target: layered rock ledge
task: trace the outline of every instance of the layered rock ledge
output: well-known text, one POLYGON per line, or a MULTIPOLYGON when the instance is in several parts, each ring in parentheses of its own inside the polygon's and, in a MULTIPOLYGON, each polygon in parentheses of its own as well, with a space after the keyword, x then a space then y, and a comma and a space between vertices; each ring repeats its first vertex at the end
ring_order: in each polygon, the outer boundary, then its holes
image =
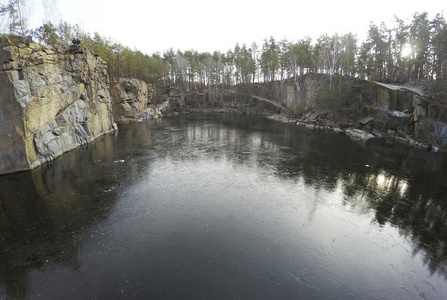
POLYGON ((147 83, 141 80, 133 78, 118 78, 113 80, 110 89, 113 105, 114 119, 119 124, 126 124, 141 121, 144 119, 153 118, 158 118, 170 111, 169 103, 165 101, 160 104, 156 104, 156 89, 155 85, 147 83))
POLYGON ((0 36, 0 174, 10 173, 32 169, 61 155, 66 152, 89 142, 106 133, 116 130, 117 126, 113 120, 112 103, 109 91, 109 79, 106 65, 103 60, 89 50, 74 45, 66 49, 37 44, 26 38, 14 36, 0 36))

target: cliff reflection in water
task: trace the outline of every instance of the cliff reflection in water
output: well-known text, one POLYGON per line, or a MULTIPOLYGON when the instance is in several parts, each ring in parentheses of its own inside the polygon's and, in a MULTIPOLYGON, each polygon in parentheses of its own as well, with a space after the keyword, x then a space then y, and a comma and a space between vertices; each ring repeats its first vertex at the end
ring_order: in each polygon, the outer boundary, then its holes
MULTIPOLYGON (((431 271, 447 278, 446 265, 447 260, 446 245, 447 240, 446 201, 447 173, 446 158, 443 154, 426 152, 380 141, 373 141, 367 144, 352 141, 343 135, 314 131, 253 116, 231 115, 192 116, 165 118, 161 123, 149 122, 128 125, 120 128, 117 135, 108 135, 85 147, 71 152, 51 163, 31 172, 0 177, 0 294, 19 299, 29 297, 30 275, 34 270, 43 270, 51 263, 77 269, 80 264, 79 252, 92 236, 108 232, 106 220, 119 205, 131 205, 138 200, 137 194, 146 200, 145 205, 155 205, 149 199, 165 188, 152 189, 153 195, 140 195, 139 188, 151 185, 148 174, 157 166, 153 162, 160 158, 180 162, 205 163, 213 160, 229 162, 236 168, 247 165, 268 176, 273 175, 293 183, 303 183, 315 190, 341 194, 344 200, 341 206, 382 226, 398 227, 400 233, 413 243, 414 255, 420 252, 425 258, 424 262, 431 271)), ((311 198, 311 211, 325 204, 311 198)), ((165 270, 165 265, 160 262, 150 266, 156 270, 165 270)), ((133 246, 155 245, 151 239, 133 246)), ((207 178, 194 178, 187 182, 202 181, 206 182, 207 178)), ((145 273, 144 278, 157 279, 145 273)), ((214 171, 205 169, 202 174, 214 171)), ((120 226, 119 220, 111 219, 120 226)), ((167 204, 166 212, 172 208, 167 204)), ((302 211, 308 207, 297 207, 302 211)), ((125 214, 126 219, 134 216, 125 214)), ((126 244, 116 246, 126 248, 126 244)))
POLYGON ((115 153, 114 136, 107 136, 88 146, 71 152, 57 159, 53 163, 45 165, 31 172, 0 177, 0 295, 6 294, 10 299, 26 299, 28 291, 30 272, 36 269, 44 269, 48 263, 56 263, 62 265, 70 266, 74 269, 78 268, 77 253, 83 242, 91 236, 92 227, 105 218, 109 210, 115 203, 116 192, 119 186, 118 178, 111 176, 110 170, 114 167, 115 153))
MULTIPOLYGON (((376 222, 381 225, 389 224, 398 228, 401 234, 412 240, 414 247, 414 254, 421 253, 425 258, 424 262, 429 268, 432 274, 437 273, 447 279, 447 220, 446 216, 447 204, 447 163, 445 154, 428 152, 385 141, 355 142, 344 136, 326 132, 312 131, 254 117, 237 117, 217 116, 222 125, 217 127, 204 125, 204 121, 200 120, 186 127, 185 136, 188 144, 202 145, 208 145, 205 141, 212 138, 215 149, 205 147, 201 150, 211 152, 217 158, 224 152, 234 164, 256 164, 263 168, 274 168, 277 176, 285 178, 292 178, 298 181, 302 179, 305 184, 332 192, 341 186, 345 200, 344 205, 349 206, 359 213, 374 213, 376 222), (242 129, 247 134, 239 134, 242 129)), ((185 147, 185 155, 199 155, 200 151, 193 154, 187 152, 185 147)))

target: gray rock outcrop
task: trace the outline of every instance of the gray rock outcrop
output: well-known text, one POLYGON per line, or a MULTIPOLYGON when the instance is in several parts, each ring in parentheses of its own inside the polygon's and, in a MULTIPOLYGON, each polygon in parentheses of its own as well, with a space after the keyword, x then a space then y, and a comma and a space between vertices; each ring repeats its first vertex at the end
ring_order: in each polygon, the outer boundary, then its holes
POLYGON ((141 80, 133 78, 120 78, 113 81, 110 88, 110 93, 112 98, 114 115, 115 121, 120 124, 125 124, 140 121, 143 119, 153 118, 157 118, 163 115, 163 111, 169 108, 169 103, 165 102, 159 104, 155 104, 156 100, 156 89, 155 85, 147 83, 141 80))
POLYGON ((147 84, 143 81, 132 78, 118 78, 111 83, 110 92, 113 101, 114 111, 114 115, 116 119, 123 117, 133 117, 135 118, 148 107, 148 105, 154 102, 155 94, 155 86, 151 84, 147 84))
POLYGON ((8 36, 0 39, 0 174, 10 173, 32 169, 61 155, 66 152, 91 141, 104 134, 117 129, 112 112, 112 105, 109 89, 109 80, 106 63, 88 49, 82 49, 74 45, 67 49, 58 48, 34 43, 27 38, 8 36))
MULTIPOLYGON (((404 142, 417 145, 424 144, 428 147, 435 145, 447 152, 447 115, 446 98, 441 95, 429 95, 426 88, 419 87, 411 83, 400 85, 386 84, 347 77, 343 78, 344 85, 345 99, 337 104, 333 102, 336 97, 332 97, 330 105, 321 100, 317 101, 322 87, 324 100, 324 88, 329 89, 329 80, 326 75, 310 73, 300 77, 295 82, 294 78, 280 81, 254 84, 249 86, 249 93, 254 97, 266 98, 291 110, 300 124, 309 124, 313 127, 332 128, 336 127, 343 128, 361 129, 376 136, 389 136, 394 139, 399 138, 404 142), (333 112, 338 105, 337 115, 333 112)), ((359 135, 361 131, 350 131, 355 136, 359 135)), ((372 135, 362 135, 362 140, 366 137, 372 135)), ((341 92, 338 90, 332 94, 341 92)))

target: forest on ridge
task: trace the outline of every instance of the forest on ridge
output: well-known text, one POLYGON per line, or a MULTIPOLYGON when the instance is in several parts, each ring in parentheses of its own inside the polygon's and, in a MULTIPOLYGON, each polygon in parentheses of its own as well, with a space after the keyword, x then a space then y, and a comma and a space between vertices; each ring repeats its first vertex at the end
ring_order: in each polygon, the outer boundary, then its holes
POLYGON ((336 74, 374 81, 393 83, 404 83, 410 81, 419 81, 442 82, 447 80, 447 24, 442 12, 430 19, 427 12, 414 13, 411 20, 400 19, 397 15, 393 24, 376 24, 371 21, 365 41, 360 41, 353 33, 328 35, 323 33, 316 40, 306 37, 293 41, 285 39, 279 40, 272 37, 265 38, 260 46, 255 42, 249 45, 237 43, 227 51, 199 52, 193 49, 187 50, 168 49, 162 53, 147 54, 136 49, 132 49, 98 33, 90 34, 78 26, 62 21, 58 24, 47 23, 38 28, 30 29, 26 27, 26 21, 20 15, 19 1, 9 1, 8 5, 0 6, 0 16, 9 20, 9 31, 4 33, 31 36, 35 42, 56 46, 69 46, 75 36, 81 40, 81 46, 91 48, 107 63, 110 77, 131 77, 140 79, 150 83, 182 86, 188 89, 200 89, 216 85, 230 86, 255 82, 267 82, 286 79, 313 72, 326 74, 331 80, 336 74))

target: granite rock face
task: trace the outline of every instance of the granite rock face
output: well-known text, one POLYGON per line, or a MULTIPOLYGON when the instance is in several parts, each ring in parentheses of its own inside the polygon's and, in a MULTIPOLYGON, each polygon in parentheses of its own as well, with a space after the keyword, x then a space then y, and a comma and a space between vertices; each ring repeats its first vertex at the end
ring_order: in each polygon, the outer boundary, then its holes
POLYGON ((114 116, 116 120, 122 117, 129 117, 136 118, 148 108, 150 104, 154 103, 155 95, 155 86, 151 84, 148 84, 140 80, 132 78, 118 78, 113 81, 110 88, 110 92, 113 102, 114 112, 114 116))
POLYGON ((111 96, 109 92, 109 80, 106 64, 96 55, 87 49, 82 49, 74 45, 67 49, 57 48, 34 43, 27 38, 9 36, 0 38, 0 174, 10 173, 32 169, 61 155, 66 152, 91 141, 104 134, 118 129, 113 119, 111 96))

